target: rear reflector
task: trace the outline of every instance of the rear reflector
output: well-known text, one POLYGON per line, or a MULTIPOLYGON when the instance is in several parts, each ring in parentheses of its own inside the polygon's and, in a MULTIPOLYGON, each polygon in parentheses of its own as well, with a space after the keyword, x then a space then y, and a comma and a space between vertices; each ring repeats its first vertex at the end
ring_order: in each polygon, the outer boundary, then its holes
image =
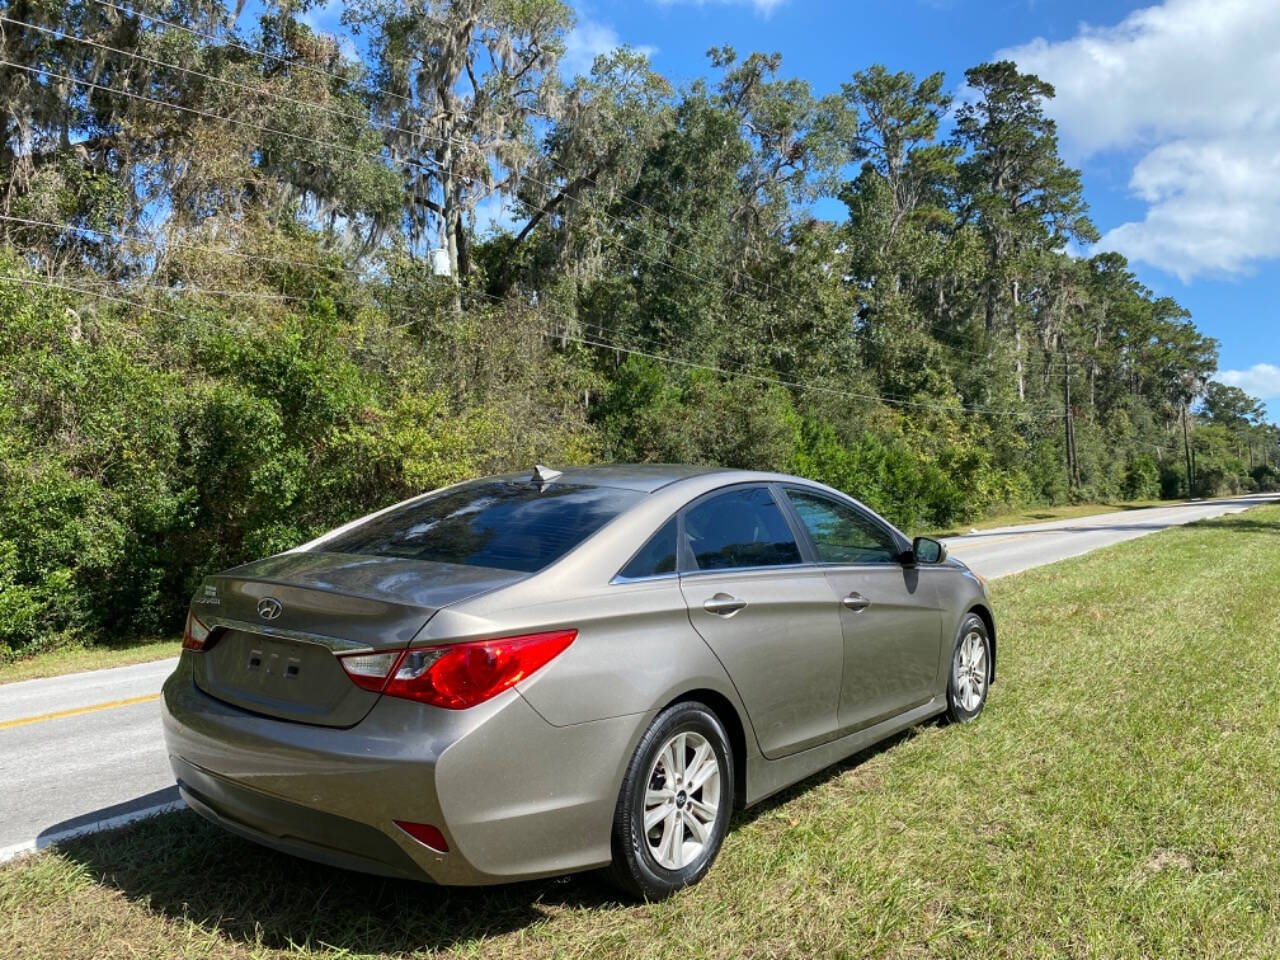
POLYGON ((200 651, 205 650, 205 644, 209 636, 210 629, 189 611, 182 640, 182 646, 183 650, 200 651))
POLYGON ((450 709, 465 709, 485 701, 527 678, 565 650, 576 638, 577 630, 570 629, 543 633, 407 650, 397 656, 393 667, 373 660, 395 654, 355 655, 340 658, 344 667, 357 685, 392 696, 450 709), (355 661, 369 661, 355 666, 355 661))
POLYGON ((446 853, 450 851, 448 845, 441 830, 433 825, 395 820, 395 824, 419 842, 439 853, 446 853))

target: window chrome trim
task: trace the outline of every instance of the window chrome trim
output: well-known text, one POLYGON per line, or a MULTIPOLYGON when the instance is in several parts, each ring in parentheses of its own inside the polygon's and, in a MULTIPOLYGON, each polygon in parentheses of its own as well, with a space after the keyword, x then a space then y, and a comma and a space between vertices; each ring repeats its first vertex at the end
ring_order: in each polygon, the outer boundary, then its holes
POLYGON ((322 647, 335 654, 371 653, 376 651, 369 644, 342 638, 274 627, 225 617, 201 615, 197 618, 211 630, 218 628, 232 629, 247 633, 278 639, 294 641, 322 647))
POLYGON ((617 574, 609 581, 609 585, 616 585, 678 579, 680 575, 677 571, 668 573, 656 574, 637 577, 625 577, 621 574, 617 574))
POLYGON ((820 571, 823 564, 805 561, 799 563, 759 565, 738 567, 687 571, 680 574, 680 578, 704 577, 728 574, 744 575, 749 574, 765 575, 797 571, 802 572, 808 570, 820 571))

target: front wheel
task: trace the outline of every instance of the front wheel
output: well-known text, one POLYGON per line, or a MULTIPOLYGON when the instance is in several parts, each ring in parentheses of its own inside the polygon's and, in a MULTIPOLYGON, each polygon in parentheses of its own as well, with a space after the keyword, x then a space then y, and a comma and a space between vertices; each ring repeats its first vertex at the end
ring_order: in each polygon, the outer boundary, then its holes
POLYGON ((962 622, 953 651, 947 694, 948 709, 947 716, 951 722, 966 723, 975 720, 983 710, 989 689, 991 657, 990 641, 985 622, 975 614, 968 614, 962 622))
POLYGON ((701 703, 687 702, 674 705, 661 713, 641 740, 624 777, 614 817, 612 880, 629 894, 649 900, 659 900, 701 879, 711 866, 723 842, 733 807, 733 757, 723 725, 712 711, 701 703))

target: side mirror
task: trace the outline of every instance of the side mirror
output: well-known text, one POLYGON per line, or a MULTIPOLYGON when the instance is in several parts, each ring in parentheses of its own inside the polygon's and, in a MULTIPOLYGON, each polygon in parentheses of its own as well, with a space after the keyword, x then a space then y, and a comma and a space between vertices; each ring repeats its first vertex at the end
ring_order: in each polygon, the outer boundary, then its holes
POLYGON ((915 563, 923 565, 935 565, 944 562, 948 555, 945 545, 939 541, 931 538, 917 537, 913 541, 911 554, 915 563))

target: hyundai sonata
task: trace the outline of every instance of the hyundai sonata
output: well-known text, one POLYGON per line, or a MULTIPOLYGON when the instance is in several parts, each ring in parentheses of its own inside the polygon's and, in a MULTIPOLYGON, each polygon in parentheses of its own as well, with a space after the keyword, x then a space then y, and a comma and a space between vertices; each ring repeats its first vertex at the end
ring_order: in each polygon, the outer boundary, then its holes
POLYGON ((980 714, 995 676, 996 631, 983 582, 934 540, 908 538, 858 502, 826 486, 780 474, 646 465, 547 470, 467 482, 418 497, 346 525, 306 545, 207 578, 192 601, 178 667, 164 687, 164 737, 181 792, 192 809, 235 834, 301 857, 373 873, 453 884, 484 884, 603 867, 631 894, 656 899, 702 878, 718 854, 732 813, 902 729, 938 714, 963 723, 980 714))

